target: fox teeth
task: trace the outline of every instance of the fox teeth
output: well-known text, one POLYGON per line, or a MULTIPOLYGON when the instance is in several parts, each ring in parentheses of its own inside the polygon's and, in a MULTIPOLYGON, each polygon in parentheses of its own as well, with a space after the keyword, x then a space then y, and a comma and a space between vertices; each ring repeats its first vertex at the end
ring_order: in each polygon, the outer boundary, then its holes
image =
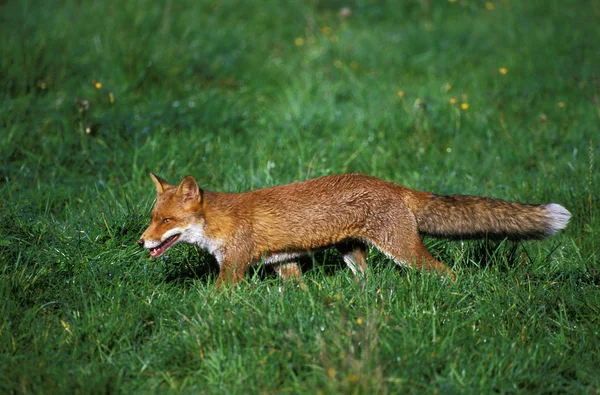
POLYGON ((157 257, 161 255, 175 243, 180 236, 180 234, 176 234, 168 238, 162 243, 158 246, 150 249, 151 254, 153 257, 157 257))

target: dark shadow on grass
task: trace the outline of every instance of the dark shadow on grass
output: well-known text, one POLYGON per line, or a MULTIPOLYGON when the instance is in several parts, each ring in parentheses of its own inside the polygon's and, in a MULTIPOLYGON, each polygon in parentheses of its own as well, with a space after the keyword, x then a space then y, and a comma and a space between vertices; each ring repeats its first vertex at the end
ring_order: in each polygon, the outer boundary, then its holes
MULTIPOLYGON (((203 282, 210 282, 217 278, 219 273, 219 267, 218 263, 214 257, 206 252, 194 247, 188 247, 184 257, 182 261, 174 262, 166 266, 166 275, 165 282, 179 284, 188 284, 195 280, 199 280, 203 282)), ((334 249, 328 249, 304 256, 298 259, 298 263, 304 276, 315 269, 327 276, 333 275, 339 270, 345 268, 345 264, 341 255, 334 249)), ((278 278, 273 265, 261 263, 249 268, 246 274, 246 278, 257 277, 262 280, 278 278)))
POLYGON ((459 260, 464 270, 481 270, 488 267, 497 266, 499 270, 507 270, 509 267, 518 265, 524 259, 530 258, 522 255, 527 253, 522 247, 522 242, 507 240, 471 240, 463 241, 451 239, 425 239, 426 246, 434 258, 447 265, 452 267, 456 260, 456 255, 449 252, 456 248, 464 250, 461 254, 463 259, 459 260), (476 265, 469 263, 476 262, 476 265))
MULTIPOLYGON (((488 240, 480 241, 466 241, 464 246, 458 247, 466 249, 460 263, 464 270, 470 271, 481 270, 495 265, 500 271, 507 271, 511 267, 526 263, 529 258, 526 251, 521 242, 488 240), (477 265, 468 263, 477 261, 477 265)), ((219 265, 215 258, 206 252, 196 247, 190 246, 186 250, 183 260, 167 265, 165 282, 170 283, 185 284, 195 280, 210 282, 217 278, 219 274, 219 265)), ((297 261, 304 276, 317 270, 318 275, 333 276, 340 270, 346 270, 346 265, 341 254, 334 248, 330 248, 301 257, 297 261)), ((454 254, 447 252, 452 250, 452 244, 461 242, 454 240, 437 240, 432 243, 427 243, 432 255, 437 259, 451 267, 456 258, 454 254)), ((260 263, 249 268, 246 274, 246 278, 257 278, 262 281, 276 278, 275 265, 260 263)), ((379 259, 379 253, 371 253, 367 261, 372 270, 382 265, 392 264, 383 256, 379 259)), ((393 265, 400 271, 407 269, 393 265)))
POLYGON ((218 276, 219 270, 219 265, 215 258, 211 255, 192 246, 189 250, 196 250, 187 252, 182 262, 167 265, 165 282, 184 285, 189 284, 195 280, 199 280, 203 282, 209 282, 218 276))
MULTIPOLYGON (((342 257, 334 248, 331 248, 315 252, 298 258, 297 262, 300 267, 303 276, 315 270, 327 276, 334 275, 337 271, 346 267, 342 257)), ((248 271, 247 276, 252 277, 256 276, 261 280, 277 278, 274 265, 262 263, 252 267, 248 271)))

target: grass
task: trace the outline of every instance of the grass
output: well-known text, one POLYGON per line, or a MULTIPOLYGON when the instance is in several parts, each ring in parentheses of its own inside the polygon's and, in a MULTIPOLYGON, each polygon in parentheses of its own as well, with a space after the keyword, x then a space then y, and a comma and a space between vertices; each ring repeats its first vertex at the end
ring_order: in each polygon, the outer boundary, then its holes
POLYGON ((169 392, 241 393, 496 392, 598 392, 600 310, 598 164, 599 132, 600 3, 568 1, 344 2, 208 1, 7 1, 0 3, 0 159, 0 391, 8 393, 169 392), (190 173, 208 190, 241 191, 342 172, 359 171, 421 190, 489 196, 535 203, 559 202, 574 214, 568 229, 548 241, 516 244, 425 240, 434 254, 457 270, 458 281, 450 286, 436 276, 396 268, 375 250, 369 253, 369 278, 355 280, 332 250, 316 257, 305 268, 305 289, 282 282, 266 269, 253 270, 241 286, 220 294, 213 289, 217 267, 211 258, 194 246, 178 246, 165 259, 152 260, 134 244, 148 222, 153 193, 150 170, 175 183, 190 173), (340 8, 349 7, 351 16, 340 17, 340 8))

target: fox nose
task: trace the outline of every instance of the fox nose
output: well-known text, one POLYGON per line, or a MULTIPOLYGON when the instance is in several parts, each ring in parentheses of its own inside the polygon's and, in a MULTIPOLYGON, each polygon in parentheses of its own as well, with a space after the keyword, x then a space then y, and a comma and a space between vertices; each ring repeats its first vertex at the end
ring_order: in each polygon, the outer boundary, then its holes
POLYGON ((143 239, 139 239, 137 242, 137 243, 140 247, 144 247, 144 241, 143 239))

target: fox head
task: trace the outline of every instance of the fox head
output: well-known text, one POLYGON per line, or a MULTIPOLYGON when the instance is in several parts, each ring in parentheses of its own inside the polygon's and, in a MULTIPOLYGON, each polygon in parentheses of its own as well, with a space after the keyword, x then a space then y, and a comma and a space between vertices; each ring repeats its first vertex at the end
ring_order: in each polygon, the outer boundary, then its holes
POLYGON ((162 255, 169 249, 180 242, 197 243, 204 239, 203 194, 196 181, 192 176, 185 177, 178 186, 168 184, 165 180, 153 174, 150 174, 156 188, 157 195, 156 202, 151 214, 151 222, 138 241, 138 245, 149 250, 152 257, 158 257, 162 255))

